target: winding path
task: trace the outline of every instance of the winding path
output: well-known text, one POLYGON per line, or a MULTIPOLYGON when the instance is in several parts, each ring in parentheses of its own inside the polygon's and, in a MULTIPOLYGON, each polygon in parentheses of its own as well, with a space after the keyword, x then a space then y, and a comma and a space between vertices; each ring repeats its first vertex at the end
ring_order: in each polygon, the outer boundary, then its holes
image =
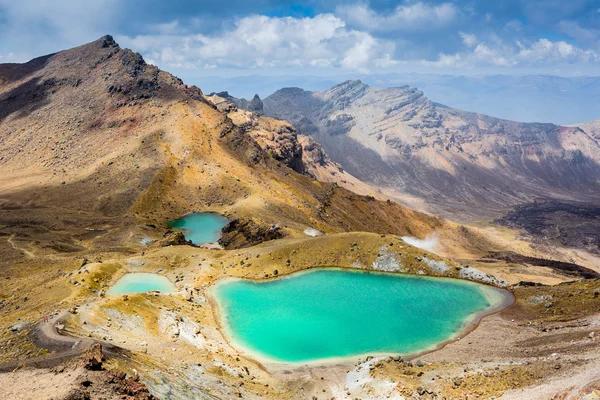
POLYGON ((109 343, 85 337, 78 337, 61 334, 57 326, 68 314, 66 310, 52 317, 46 322, 40 322, 33 328, 33 332, 36 346, 55 352, 49 355, 5 363, 0 364, 0 373, 5 372, 10 372, 21 367, 47 368, 51 368, 60 364, 68 360, 81 355, 97 343, 101 344, 103 353, 108 356, 122 358, 124 350, 109 343))
POLYGON ((17 246, 14 240, 17 236, 14 234, 7 238, 8 243, 16 250, 22 252, 29 258, 36 258, 35 254, 32 252, 24 248, 17 246))

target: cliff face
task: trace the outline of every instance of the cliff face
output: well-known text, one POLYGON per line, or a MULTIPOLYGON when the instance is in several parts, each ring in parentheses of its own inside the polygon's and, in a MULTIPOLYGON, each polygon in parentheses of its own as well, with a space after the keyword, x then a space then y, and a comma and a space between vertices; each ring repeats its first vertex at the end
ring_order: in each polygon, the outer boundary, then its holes
POLYGON ((251 103, 231 96, 226 92, 210 94, 207 98, 218 109, 227 114, 234 124, 242 129, 253 138, 256 142, 268 155, 292 169, 296 172, 320 181, 334 183, 359 194, 377 196, 376 189, 367 185, 345 171, 340 164, 333 162, 319 143, 310 136, 298 134, 294 126, 284 120, 264 116, 252 111, 253 107, 251 103))
POLYGON ((562 127, 551 124, 519 123, 449 108, 428 100, 421 91, 407 86, 385 89, 370 87, 359 81, 348 81, 321 92, 310 92, 295 88, 281 89, 264 100, 265 114, 288 120, 296 127, 299 133, 312 136, 320 143, 331 158, 351 174, 366 182, 380 187, 405 200, 410 197, 426 201, 426 210, 460 218, 483 217, 496 214, 508 207, 538 198, 578 199, 593 202, 600 192, 598 177, 600 173, 600 145, 597 137, 575 127, 562 127))
POLYGON ((302 147, 299 142, 295 128, 288 122, 267 117, 262 117, 262 101, 255 95, 254 103, 232 97, 226 92, 208 95, 207 99, 230 118, 234 124, 253 137, 257 144, 276 160, 281 162, 300 174, 305 174, 306 170, 302 156, 302 147), (256 104, 260 104, 260 113, 251 110, 257 109, 256 104))

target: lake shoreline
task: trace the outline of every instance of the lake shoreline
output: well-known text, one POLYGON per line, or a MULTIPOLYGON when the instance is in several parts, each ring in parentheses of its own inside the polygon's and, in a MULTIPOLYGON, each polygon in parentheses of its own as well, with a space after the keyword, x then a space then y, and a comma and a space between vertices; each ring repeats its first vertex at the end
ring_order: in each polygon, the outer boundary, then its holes
POLYGON ((516 300, 514 295, 508 290, 490 284, 452 277, 410 274, 343 267, 312 267, 306 269, 263 279, 235 277, 223 277, 215 281, 205 290, 219 331, 229 345, 233 348, 243 357, 257 364, 260 368, 270 372, 274 372, 292 369, 297 371, 306 368, 341 366, 353 365, 367 357, 401 357, 405 360, 413 360, 441 349, 450 343, 462 339, 478 327, 483 318, 500 312, 512 306, 516 300), (256 283, 265 283, 289 278, 293 275, 304 274, 321 270, 328 271, 334 270, 385 275, 415 277, 426 279, 436 279, 456 280, 465 283, 479 284, 483 286, 482 293, 490 303, 491 307, 473 314, 466 319, 461 327, 448 339, 435 344, 425 349, 410 353, 378 352, 368 352, 340 357, 329 357, 307 361, 292 362, 273 359, 256 351, 249 350, 243 345, 236 342, 222 316, 223 312, 214 292, 215 287, 228 281, 250 281, 256 283), (488 296, 490 290, 494 290, 496 295, 500 294, 501 296, 488 296), (493 303, 491 297, 497 297, 500 301, 493 303))

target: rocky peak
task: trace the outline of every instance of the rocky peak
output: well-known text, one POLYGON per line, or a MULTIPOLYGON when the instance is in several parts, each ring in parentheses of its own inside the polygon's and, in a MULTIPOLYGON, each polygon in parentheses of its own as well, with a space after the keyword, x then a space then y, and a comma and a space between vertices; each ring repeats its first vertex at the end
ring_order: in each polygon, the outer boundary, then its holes
POLYGON ((119 46, 111 35, 106 35, 99 39, 99 42, 101 39, 102 43, 102 47, 105 48, 110 48, 119 47, 119 46))
POLYGON ((248 103, 248 111, 250 111, 256 114, 261 115, 263 114, 263 103, 258 94, 255 94, 255 95, 252 100, 248 103))
POLYGON ((217 107, 224 110, 231 111, 235 108, 248 111, 258 115, 263 115, 263 103, 258 94, 255 94, 251 101, 249 101, 243 98, 237 98, 229 94, 228 91, 224 91, 216 93, 214 92, 208 95, 208 96, 214 104, 216 102, 220 103, 217 107), (230 104, 227 106, 224 102, 217 100, 220 98, 230 104))
POLYGON ((319 92, 320 98, 326 101, 330 101, 335 102, 339 101, 344 102, 351 102, 363 96, 370 87, 359 80, 348 80, 325 91, 319 92))

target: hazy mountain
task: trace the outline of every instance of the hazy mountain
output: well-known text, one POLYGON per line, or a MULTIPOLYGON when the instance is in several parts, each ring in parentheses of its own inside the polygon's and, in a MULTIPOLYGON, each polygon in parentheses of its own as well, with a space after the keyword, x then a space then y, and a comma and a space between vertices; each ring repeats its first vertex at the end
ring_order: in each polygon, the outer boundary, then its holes
POLYGON ((596 140, 600 142, 600 118, 595 120, 584 123, 572 125, 573 126, 578 127, 596 140))
POLYGON ((600 76, 573 76, 565 77, 549 75, 446 75, 430 73, 389 73, 385 74, 373 73, 368 74, 342 73, 335 76, 310 76, 292 75, 221 77, 195 77, 194 81, 205 89, 213 91, 227 90, 234 96, 252 98, 256 93, 263 98, 284 87, 299 87, 312 91, 325 90, 344 80, 358 79, 371 86, 384 88, 408 85, 424 92, 430 100, 458 109, 486 114, 515 121, 528 122, 548 122, 558 124, 572 124, 600 118, 600 76))
POLYGON ((508 207, 541 198, 596 202, 599 197, 600 145, 597 139, 578 128, 539 123, 520 123, 450 108, 431 101, 419 90, 406 86, 384 89, 371 87, 359 81, 348 81, 324 91, 311 92, 296 88, 281 89, 263 100, 265 114, 288 120, 295 125, 299 133, 313 136, 336 162, 357 178, 380 187, 407 204, 456 218, 495 216, 508 207))

